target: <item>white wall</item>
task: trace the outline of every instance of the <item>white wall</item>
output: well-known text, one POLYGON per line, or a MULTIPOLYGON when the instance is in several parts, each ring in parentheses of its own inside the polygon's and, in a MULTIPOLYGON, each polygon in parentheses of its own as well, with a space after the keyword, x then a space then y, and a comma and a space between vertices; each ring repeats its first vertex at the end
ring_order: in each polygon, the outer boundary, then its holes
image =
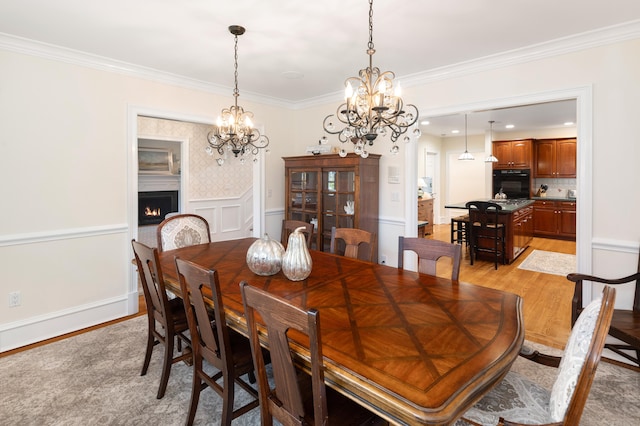
MULTIPOLYGON (((0 286, 0 347, 0 351, 133 312, 137 295, 128 278, 131 266, 130 237, 134 224, 129 222, 128 175, 128 107, 135 106, 212 121, 222 107, 230 105, 233 99, 194 88, 186 88, 0 49, 2 92, 0 99, 0 178, 4 203, 0 215, 0 256, 3 275, 0 286), (21 291, 22 306, 6 308, 7 293, 21 291)), ((407 87, 403 96, 424 111, 460 111, 479 103, 499 104, 507 99, 584 87, 590 88, 593 116, 592 124, 580 138, 592 142, 578 144, 593 152, 579 152, 580 182, 592 181, 593 191, 584 198, 578 214, 588 218, 587 263, 581 271, 614 277, 636 269, 640 224, 636 219, 640 206, 640 191, 628 188, 640 181, 638 134, 640 110, 640 38, 609 45, 467 74, 445 75, 417 86, 407 87)), ((284 171, 281 156, 303 154, 305 147, 323 135, 321 121, 341 100, 337 97, 335 102, 293 110, 243 100, 243 106, 253 111, 271 140, 270 153, 266 155, 267 228, 278 227, 284 204, 284 171)), ((380 140, 371 151, 382 154, 380 197, 380 253, 388 255, 389 264, 395 264, 398 235, 406 234, 405 219, 416 212, 404 210, 416 196, 409 191, 403 175, 400 185, 387 184, 386 174, 389 166, 415 171, 417 143, 402 146, 399 156, 389 155, 390 143, 380 140), (398 193, 398 201, 390 201, 393 194, 398 193)), ((619 304, 628 304, 630 298, 619 295, 619 304)), ((580 115, 578 121, 591 119, 580 115)))

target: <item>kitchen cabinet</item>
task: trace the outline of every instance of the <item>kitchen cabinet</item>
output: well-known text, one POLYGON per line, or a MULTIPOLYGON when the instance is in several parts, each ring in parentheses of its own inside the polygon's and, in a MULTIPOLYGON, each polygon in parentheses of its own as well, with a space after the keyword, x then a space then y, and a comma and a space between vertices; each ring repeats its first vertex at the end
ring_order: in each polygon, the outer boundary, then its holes
MULTIPOLYGON (((530 245, 534 233, 533 228, 534 224, 533 219, 534 210, 533 206, 528 206, 518 210, 514 211, 512 215, 512 225, 511 238, 507 238, 512 242, 506 246, 510 245, 511 259, 515 259, 521 253, 530 245)), ((506 236, 510 236, 508 232, 506 236)))
POLYGON ((574 137, 567 139, 554 139, 536 140, 534 144, 534 178, 576 178, 577 164, 577 141, 574 137))
POLYGON ((532 169, 533 150, 532 139, 526 139, 524 140, 502 141, 494 141, 492 145, 493 149, 493 154, 497 157, 498 162, 493 163, 493 169, 532 169))
MULTIPOLYGON (((351 153, 343 158, 336 154, 309 156, 285 157, 285 192, 286 200, 285 219, 315 223, 315 230, 312 243, 312 249, 329 252, 330 248, 331 230, 332 226, 363 229, 369 232, 378 233, 379 154, 371 154, 366 159, 351 153)), ((373 258, 377 260, 377 246, 373 248, 373 258)), ((368 254, 363 249, 363 257, 368 254)))
POLYGON ((424 221, 428 222, 424 229, 424 234, 428 235, 433 234, 433 198, 429 199, 418 199, 418 221, 424 221))
POLYGON ((550 237, 566 239, 576 239, 576 201, 570 200, 565 201, 559 200, 536 200, 534 204, 534 236, 539 237, 550 237))

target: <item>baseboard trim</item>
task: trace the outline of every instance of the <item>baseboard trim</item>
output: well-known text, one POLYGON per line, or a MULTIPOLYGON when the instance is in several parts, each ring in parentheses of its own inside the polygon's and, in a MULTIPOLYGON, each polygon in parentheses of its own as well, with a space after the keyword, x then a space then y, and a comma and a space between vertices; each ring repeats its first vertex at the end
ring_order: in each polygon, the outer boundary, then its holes
POLYGON ((125 295, 103 300, 88 304, 39 316, 28 318, 30 319, 0 325, 0 353, 52 338, 133 314, 138 312, 138 291, 125 295))

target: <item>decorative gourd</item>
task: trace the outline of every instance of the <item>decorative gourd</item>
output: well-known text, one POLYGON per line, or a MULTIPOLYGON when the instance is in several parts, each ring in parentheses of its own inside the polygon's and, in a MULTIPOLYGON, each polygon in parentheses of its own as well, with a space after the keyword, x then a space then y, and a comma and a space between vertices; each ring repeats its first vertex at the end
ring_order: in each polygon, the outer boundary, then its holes
POLYGON ((257 275, 266 276, 274 275, 280 271, 282 263, 282 259, 284 254, 284 247, 279 241, 273 240, 265 233, 263 237, 255 241, 248 249, 246 257, 246 261, 249 269, 257 275))
POLYGON ((300 231, 306 229, 303 227, 298 227, 290 235, 288 239, 288 243, 286 251, 282 260, 282 270, 284 274, 289 280, 296 281, 300 281, 305 279, 310 275, 312 268, 312 261, 306 242, 304 234, 300 231))

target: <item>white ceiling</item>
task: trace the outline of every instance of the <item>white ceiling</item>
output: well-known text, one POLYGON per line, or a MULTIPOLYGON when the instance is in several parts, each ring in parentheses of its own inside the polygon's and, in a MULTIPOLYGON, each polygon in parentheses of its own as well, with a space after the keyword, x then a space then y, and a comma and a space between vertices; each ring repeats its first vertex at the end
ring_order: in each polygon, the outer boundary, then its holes
MULTIPOLYGON (((239 38, 239 95, 256 95, 279 102, 298 103, 341 92, 346 78, 368 65, 366 52, 368 37, 368 2, 364 0, 236 0, 232 1, 196 0, 111 0, 104 2, 81 0, 1 0, 0 5, 0 33, 61 47, 163 72, 228 89, 230 95, 233 87, 233 37, 228 31, 228 25, 237 24, 246 27, 246 33, 239 38), (286 78, 293 74, 300 78, 286 78)), ((374 0, 374 40, 375 47, 374 66, 394 72, 400 81, 434 69, 555 40, 640 19, 640 0, 402 0, 374 0)))

